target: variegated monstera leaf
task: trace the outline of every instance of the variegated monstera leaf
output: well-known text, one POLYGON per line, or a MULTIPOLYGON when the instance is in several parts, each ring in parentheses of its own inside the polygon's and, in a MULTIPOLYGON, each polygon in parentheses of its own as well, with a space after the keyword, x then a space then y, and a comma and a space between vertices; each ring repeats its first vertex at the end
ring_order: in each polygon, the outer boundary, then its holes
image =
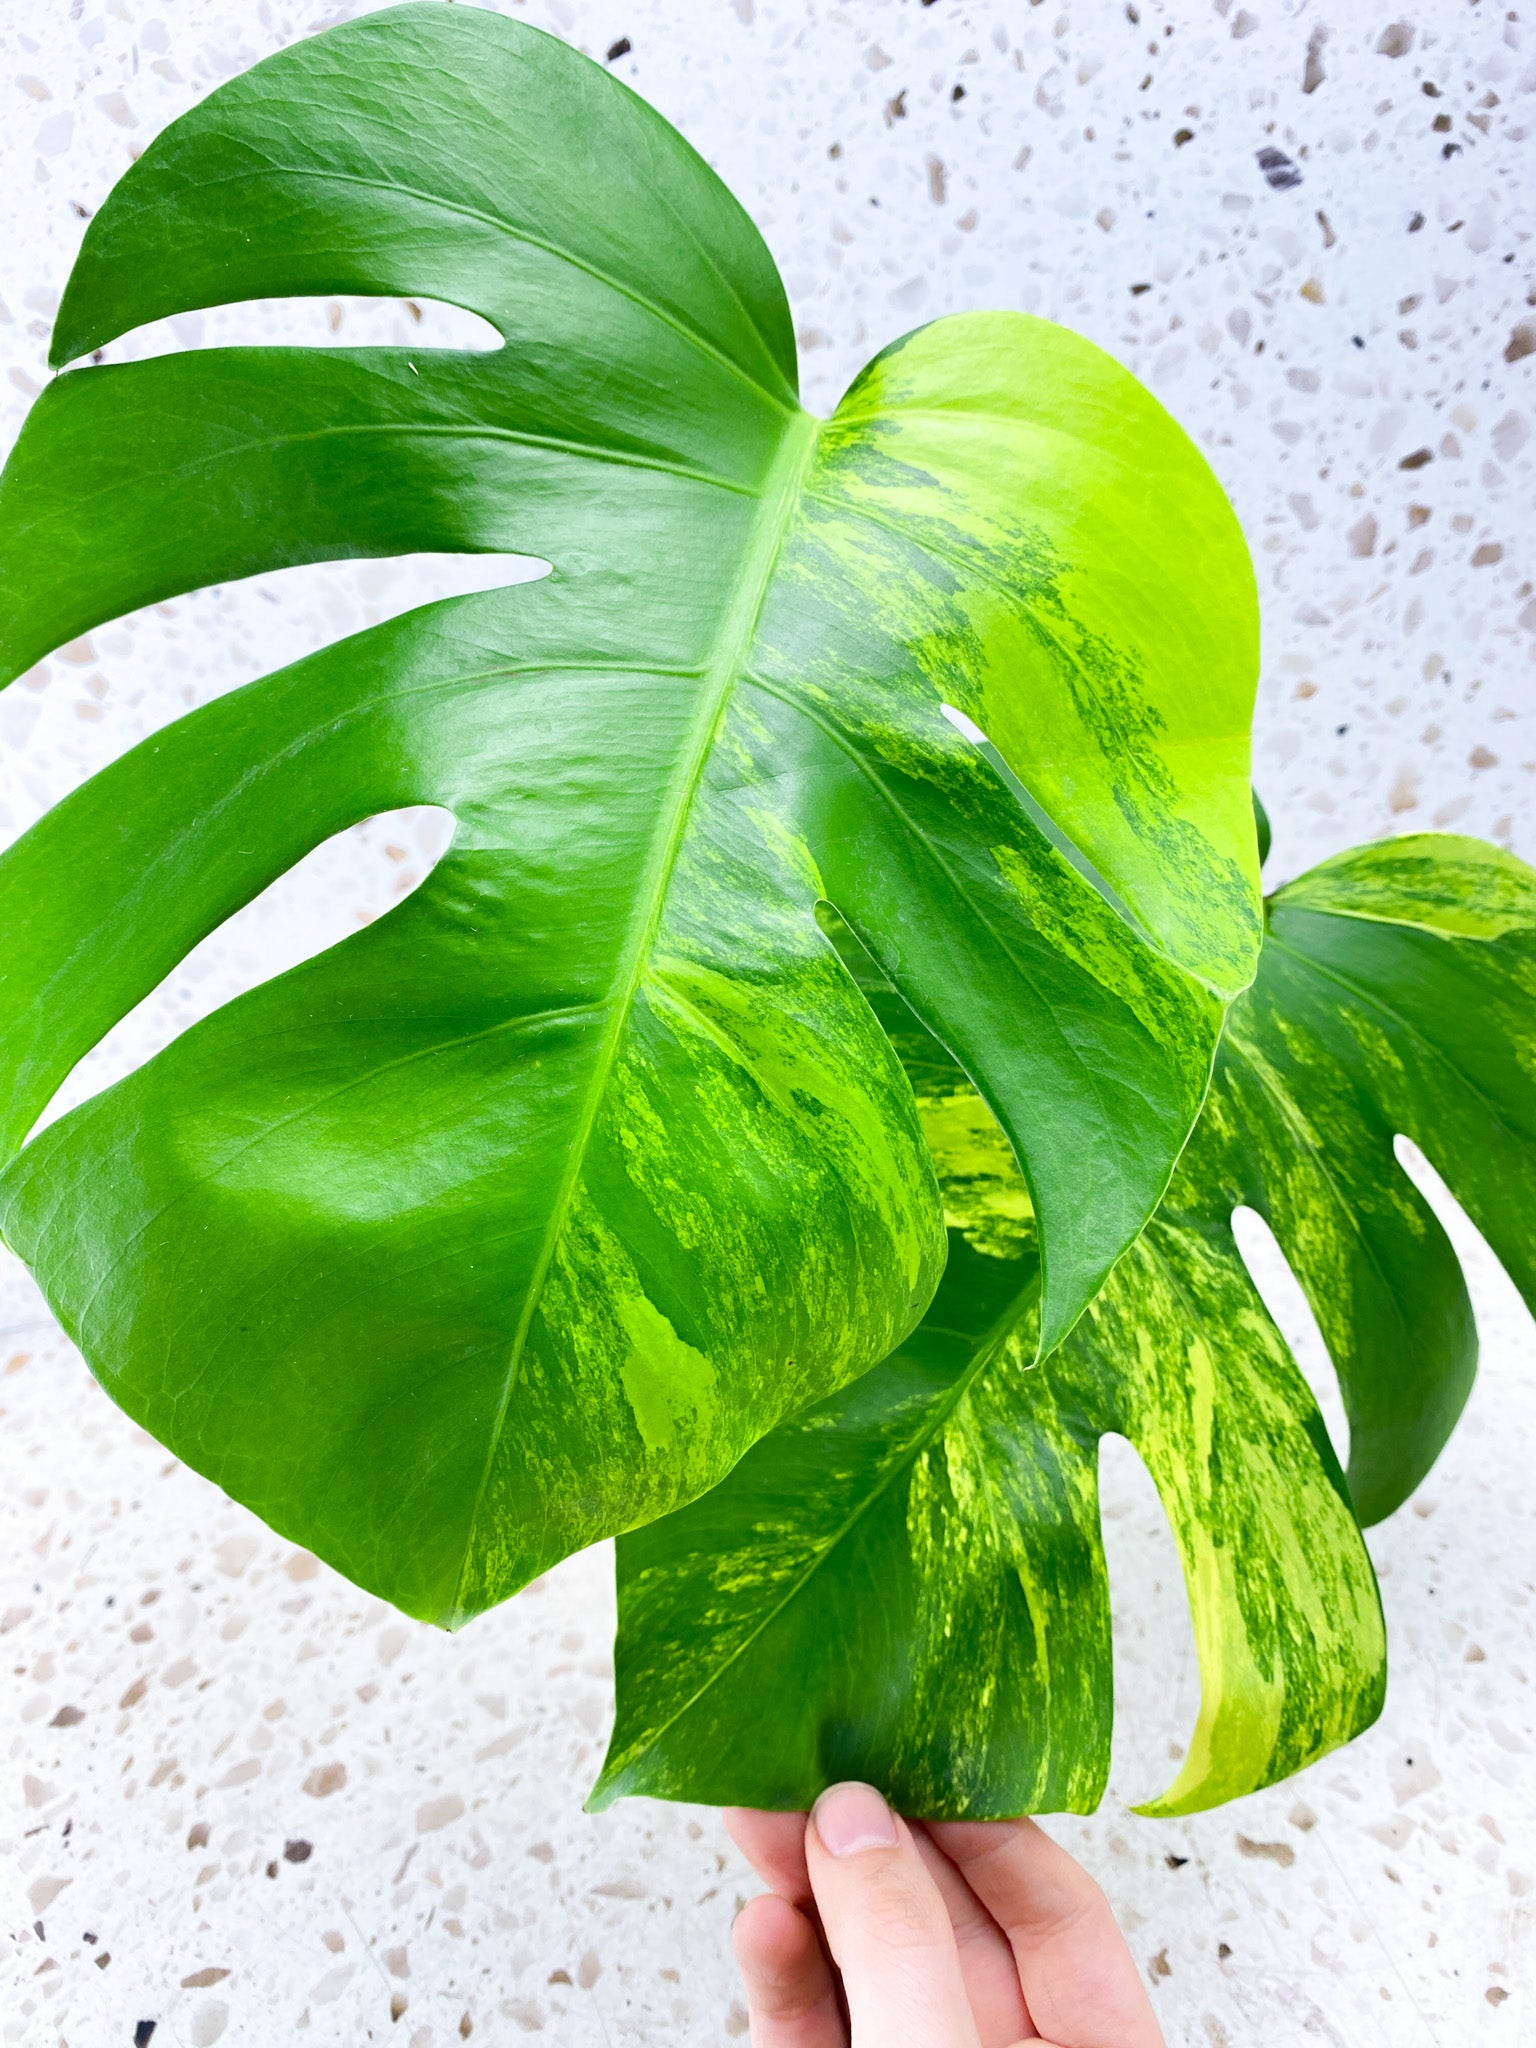
POLYGON ((1203 1705, 1183 1769, 1147 1813, 1189 1813, 1278 1779, 1369 1725, 1384 1697, 1385 1649, 1376 1585, 1358 1525, 1391 1511, 1425 1475, 1471 1386, 1477 1341, 1459 1265, 1443 1230, 1393 1155, 1399 1132, 1423 1147, 1531 1303, 1536 1304, 1536 877, 1508 854, 1469 839, 1429 835, 1370 845, 1327 862, 1271 897, 1259 978, 1232 1009, 1206 1110, 1158 1213, 1062 1348, 1032 1369, 1038 1274, 1031 1202, 995 1121, 947 1057, 886 998, 891 1033, 912 1073, 949 1210, 951 1260, 929 1316, 892 1358, 849 1390, 780 1427, 709 1497, 619 1544, 618 1720, 596 1803, 630 1792, 772 1807, 801 1806, 841 1776, 873 1778, 910 1812, 974 1816, 1095 1807, 1106 1782, 1111 1724, 1110 1612, 1098 1523, 1097 1442, 1110 1430, 1128 1437, 1151 1470, 1180 1550, 1200 1663, 1203 1705), (1239 1203, 1267 1218, 1314 1308, 1341 1382, 1352 1437, 1346 1483, 1313 1400, 1246 1274, 1230 1225, 1239 1203))
POLYGON ((1257 634, 1252 574, 1234 517, 1199 454, 1133 379, 1082 339, 1014 314, 940 321, 877 356, 827 422, 799 407, 790 311, 764 242, 713 174, 657 113, 565 44, 484 11, 430 4, 381 12, 296 45, 221 88, 152 143, 92 219, 54 330, 58 366, 164 315, 263 296, 408 293, 472 309, 504 337, 499 350, 229 348, 68 370, 38 400, 0 482, 0 683, 98 623, 183 591, 292 563, 438 549, 542 555, 547 580, 422 608, 194 711, 70 795, 0 860, 0 1224, 111 1394, 181 1457, 342 1570, 415 1614, 452 1622, 501 1598, 567 1551, 698 1496, 770 1427, 882 1359, 924 1311, 944 1258, 941 1210, 909 1083, 817 916, 830 901, 968 1071, 1017 1147, 1040 1220, 1044 1341, 1067 1331, 1156 1204, 1200 1102, 1227 1000, 1251 978, 1260 922, 1245 773, 1257 634), (419 802, 454 813, 453 846, 420 890, 369 929, 215 1013, 123 1082, 26 1140, 67 1073, 201 938, 328 836, 377 811, 419 802))

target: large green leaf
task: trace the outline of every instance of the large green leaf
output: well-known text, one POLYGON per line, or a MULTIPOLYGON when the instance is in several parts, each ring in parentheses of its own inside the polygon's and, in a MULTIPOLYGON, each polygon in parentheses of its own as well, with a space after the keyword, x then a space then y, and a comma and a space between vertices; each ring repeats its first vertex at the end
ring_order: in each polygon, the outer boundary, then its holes
POLYGON ((1536 874, 1496 848, 1433 834, 1368 846, 1330 861, 1275 894, 1257 983, 1233 1006, 1205 1112, 1159 1212, 1063 1347, 1032 1372, 1035 1250, 1029 1200, 997 1125, 943 1054, 885 997, 886 1016, 918 1089, 951 1223, 951 1261, 930 1314, 888 1363, 762 1441, 712 1495, 619 1544, 618 1720, 596 1803, 630 1792, 768 1806, 801 1806, 839 1775, 871 1776, 914 1812, 989 1814, 1095 1806, 1107 1774, 1112 1703, 1108 1599, 1098 1530, 1097 1440, 1110 1430, 1127 1436, 1151 1469, 1182 1557, 1202 1676, 1202 1711, 1183 1769, 1148 1812, 1191 1812, 1282 1777, 1370 1723, 1383 1697, 1384 1644, 1373 1577, 1346 1486, 1313 1401, 1248 1278, 1230 1229, 1234 1206, 1247 1202, 1267 1216, 1310 1298, 1340 1377, 1351 1426, 1350 1482, 1363 1519, 1390 1511, 1428 1470, 1464 1401, 1475 1363, 1475 1334, 1458 1264, 1439 1224, 1392 1156, 1396 1132, 1423 1146, 1533 1304, 1536 1298, 1536 874))
POLYGON ((423 608, 226 697, 159 733, 66 800, 0 860, 0 1066, 7 1146, 0 1224, 113 1396, 184 1458, 356 1579, 418 1614, 453 1621, 502 1597, 568 1550, 699 1495, 767 1429, 884 1357, 923 1311, 944 1255, 939 1205, 908 1082, 815 913, 830 900, 966 1070, 1015 1142, 1042 1221, 1044 1342, 1068 1329, 1155 1205, 1199 1105, 1227 998, 1249 978, 1259 936, 1245 739, 1256 660, 1253 580, 1235 520, 1197 452, 1133 379, 1085 341, 1022 315, 974 315, 921 330, 874 360, 827 423, 798 408, 789 310, 769 255, 732 197, 659 115, 564 44, 481 11, 426 4, 373 15, 296 46, 222 88, 150 146, 93 219, 58 317, 58 364, 162 314, 254 296, 347 292, 429 295, 479 312, 506 338, 500 351, 226 349, 66 372, 39 399, 0 481, 0 681, 97 622, 185 589, 305 560, 443 549, 539 553, 554 565, 546 581, 423 608), (328 835, 381 808, 430 801, 455 814, 451 851, 390 917, 218 1012, 123 1082, 24 1142, 69 1069, 206 933, 328 835))

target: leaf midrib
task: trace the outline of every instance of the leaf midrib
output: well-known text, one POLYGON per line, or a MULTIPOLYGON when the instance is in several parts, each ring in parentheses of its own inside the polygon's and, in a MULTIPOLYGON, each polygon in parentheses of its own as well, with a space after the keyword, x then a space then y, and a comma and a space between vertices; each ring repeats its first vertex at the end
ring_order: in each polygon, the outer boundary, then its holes
MULTIPOLYGON (((861 1521, 934 1440, 979 1377, 991 1363, 1031 1302, 1039 1298, 1040 1274, 1039 1267, 979 1340, 975 1340, 970 1358, 901 1453, 891 1461, 875 1487, 868 1491, 794 1579, 776 1602, 688 1698, 625 1759, 623 1770, 658 1744, 687 1715, 794 1602, 861 1521)), ((609 1775, 605 1766, 598 1785, 609 1775)))
POLYGON ((741 564, 734 601, 727 606, 713 644, 687 753, 673 787, 665 834, 658 834, 648 870, 638 890, 630 943, 620 962, 615 996, 537 1260, 529 1280, 509 1354, 503 1389, 488 1441, 486 1459, 466 1527, 464 1553, 450 1613, 462 1616, 465 1584, 475 1552, 476 1532, 513 1395, 522 1370, 531 1323, 567 1220, 586 1155, 660 921, 697 792, 726 708, 742 676, 790 521, 797 506, 822 423, 801 410, 790 419, 763 489, 760 505, 741 564))

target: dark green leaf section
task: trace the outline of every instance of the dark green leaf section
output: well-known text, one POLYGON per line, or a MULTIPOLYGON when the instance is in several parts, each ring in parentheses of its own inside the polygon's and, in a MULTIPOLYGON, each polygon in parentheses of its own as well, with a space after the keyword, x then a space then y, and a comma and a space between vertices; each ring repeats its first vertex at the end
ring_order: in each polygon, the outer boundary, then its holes
POLYGON ((1123 370, 1081 339, 1018 315, 970 315, 907 336, 874 361, 828 423, 797 408, 788 306, 757 230, 684 141, 612 77, 551 37, 477 9, 426 5, 384 11, 297 45, 219 90, 155 141, 93 218, 55 330, 59 363, 161 314, 253 296, 349 291, 434 296, 481 312, 506 338, 499 352, 227 349, 65 372, 38 401, 0 481, 0 681, 99 621, 189 588, 295 562, 434 549, 534 552, 554 565, 545 582, 422 609, 194 712, 79 789, 0 859, 0 1092, 7 1144, 0 1221, 113 1396, 189 1462, 364 1584, 416 1613, 453 1622, 500 1599, 565 1552, 704 1494, 763 1433, 886 1357, 930 1299, 944 1255, 942 1214, 909 1083, 817 915, 835 903, 894 988, 961 1062, 1016 1147, 1041 1229, 1040 1341, 1068 1330, 1155 1206, 1202 1098, 1228 998, 1251 976, 1259 934, 1246 749, 1257 645, 1251 568, 1220 486, 1177 427, 1123 370), (456 836, 431 879, 384 920, 199 1024, 134 1076, 26 1141, 70 1068, 208 932, 330 834, 380 809, 420 801, 452 810, 456 836))
POLYGON ((713 581, 750 532, 786 416, 748 398, 731 404, 729 431, 657 432, 638 450, 614 419, 579 419, 565 390, 543 391, 512 352, 230 348, 205 350, 64 374, 39 398, 0 480, 0 517, 7 537, 0 580, 0 663, 7 681, 59 644, 111 617, 187 590, 304 562, 427 551, 543 553, 571 574, 603 567, 617 600, 637 596, 646 615, 658 605, 656 558, 663 554, 674 578, 713 581))
POLYGON ((484 1606, 566 1551, 707 1485, 781 1414, 862 1365, 883 1331, 895 1342, 932 1285, 931 1186, 903 1077, 873 1019, 800 903, 805 877, 718 786, 697 802, 704 834, 643 962, 636 962, 636 894, 697 718, 697 677, 682 660, 644 672, 552 583, 517 592, 523 666, 507 660, 506 600, 499 593, 427 609, 222 700, 146 743, 57 809, 0 864, 5 924, 28 938, 9 961, 11 1094, 18 1136, 77 1056, 199 937, 306 843, 365 812, 430 798, 454 808, 456 841, 425 883, 390 917, 231 1005, 25 1147, 0 1186, 0 1222, 111 1391, 140 1421, 268 1519, 413 1612, 442 1617, 484 1606), (73 863, 74 948, 27 912, 73 863))
POLYGON ((1094 1806, 1103 1792, 1112 1715, 1108 1607, 1097 1521, 1097 1440, 1115 1430, 1137 1447, 1156 1481, 1183 1560, 1202 1676, 1202 1708, 1184 1768, 1148 1812, 1191 1812, 1278 1779, 1357 1733, 1378 1712, 1386 1670, 1377 1592, 1345 1484, 1315 1406, 1248 1278, 1230 1231, 1233 1208, 1246 1201, 1267 1216, 1311 1299, 1341 1378, 1351 1424, 1351 1487, 1365 1517, 1390 1511, 1427 1471, 1461 1408, 1475 1364, 1475 1334, 1458 1265, 1441 1228, 1393 1158, 1393 1135, 1410 1134, 1436 1162, 1528 1298, 1536 1300, 1536 1057, 1536 874, 1494 847, 1438 834, 1385 842, 1337 857, 1276 894, 1257 983, 1233 1008, 1205 1112, 1159 1211, 1063 1347, 1027 1373, 1035 1270, 1028 1195, 984 1106, 843 931, 830 927, 877 1007, 917 1089, 951 1224, 950 1264, 930 1314, 894 1357, 851 1389, 783 1426, 696 1506, 621 1541, 618 1723, 595 1803, 631 1793, 794 1808, 838 1776, 871 1776, 914 1813, 988 1814, 1094 1806))
POLYGON ((1536 874, 1502 849, 1450 834, 1389 839, 1336 857, 1275 893, 1258 983, 1231 1015, 1212 1098, 1224 1104, 1221 1148, 1201 1133, 1211 1183, 1266 1216, 1308 1296, 1339 1375, 1350 1425, 1349 1483, 1361 1519, 1369 1524, 1397 1507, 1427 1473, 1462 1409, 1476 1368, 1476 1331, 1458 1262, 1441 1226, 1393 1157, 1394 1135, 1411 1137, 1439 1170, 1527 1299, 1536 1302, 1536 874))
POLYGON ((1092 1446, 1029 1400, 1025 1387, 1034 1264, 977 1255, 960 1242, 925 1325, 892 1360, 758 1445, 724 1484, 688 1510, 623 1541, 620 1551, 619 1711, 609 1758, 591 1802, 598 1808, 627 1793, 781 1808, 805 1807, 825 1784, 854 1775, 880 1782, 910 1813, 951 1814, 1094 1805, 1102 1766, 1090 1747, 1040 1741, 1046 1717, 1067 1730, 1093 1726, 1108 1703, 1108 1613, 1097 1533, 1092 1446), (1085 1632, 1074 1657, 1053 1661, 1054 1639, 1074 1626, 1085 1632))
POLYGON ((1031 1257, 998 1255, 1017 1232, 1022 1187, 975 1096, 927 1098, 924 1115, 952 1203, 951 1260, 931 1313, 891 1361, 759 1444, 712 1495, 619 1543, 618 1714, 595 1805, 630 1794, 796 1809, 840 1776, 872 1777, 905 1811, 941 1817, 1094 1809, 1106 1786, 1112 1713, 1109 1600, 1099 1530, 1098 1439, 1115 1430, 1137 1447, 1158 1485, 1183 1561, 1202 1672, 1202 1711, 1184 1770, 1149 1812, 1192 1812, 1284 1775, 1366 1726, 1380 1708, 1384 1648, 1374 1579, 1315 1405, 1227 1241, 1214 1241, 1176 1212, 1180 1184, 1063 1348, 1030 1371, 1031 1257))
POLYGON ((696 383, 712 366, 738 404, 753 392, 783 409, 796 395, 796 354, 789 308, 771 256, 745 213, 663 118, 604 71, 556 39, 466 8, 399 6, 304 41, 236 78, 161 135, 91 223, 59 309, 49 359, 61 367, 133 327, 180 311, 269 296, 422 295, 479 312, 549 376, 578 385, 634 428, 663 408, 697 428, 721 417, 722 404, 696 383), (149 247, 175 252, 171 263, 145 265, 149 247), (647 378, 648 403, 635 403, 635 378, 647 378))

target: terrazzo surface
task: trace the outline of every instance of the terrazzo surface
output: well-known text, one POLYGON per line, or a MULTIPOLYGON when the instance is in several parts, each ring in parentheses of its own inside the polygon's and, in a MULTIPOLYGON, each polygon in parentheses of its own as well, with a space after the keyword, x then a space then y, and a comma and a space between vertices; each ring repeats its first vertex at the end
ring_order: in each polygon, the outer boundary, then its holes
MULTIPOLYGON (((604 58, 684 129, 759 218, 785 273, 800 329, 808 402, 821 410, 886 339, 945 310, 1015 305, 1068 322, 1124 359, 1188 425, 1224 479, 1252 539, 1265 609, 1256 777, 1276 823, 1275 876, 1383 832, 1454 824, 1534 857, 1536 258, 1531 239, 1536 26, 1517 9, 1447 0, 1403 13, 1343 4, 791 4, 791 0, 509 0, 505 7, 604 58)), ((611 1554, 585 1554, 453 1639, 399 1618, 283 1543, 164 1453, 109 1405, 12 1263, 0 1289, 0 2042, 22 2048, 476 2042, 691 2048, 744 2036, 727 1930, 751 1881, 712 1813, 640 1803, 583 1816, 610 1714, 611 1554)), ((1165 1526, 1132 1455, 1105 1448, 1121 1706, 1113 1796, 1093 1819, 1052 1823, 1115 1900, 1173 2048, 1441 2048, 1536 2042, 1535 1349, 1530 1321, 1476 1236, 1437 1193, 1472 1275, 1485 1359, 1466 1419, 1420 1496, 1372 1536, 1392 1638, 1392 1688, 1383 1721, 1350 1749, 1273 1791, 1185 1823, 1142 1822, 1123 1808, 1166 1780, 1193 1718, 1193 1655, 1165 1526)), ((0 436, 6 445, 43 380, 50 320, 84 221, 136 149, 226 75, 349 12, 192 1, 0 0, 0 436)), ((0 699, 0 835, 10 838, 95 768, 190 705, 411 602, 507 577, 507 564, 423 561, 296 570, 163 605, 76 643, 0 699)), ((324 847, 208 943, 82 1067, 57 1107, 93 1092, 217 1003, 380 913, 422 875, 443 841, 437 812, 374 819, 324 847)), ((191 315, 113 346, 112 357, 239 339, 457 341, 478 324, 448 309, 338 300, 191 315)), ((1272 1249, 1251 1232, 1255 1265, 1341 1432, 1314 1336, 1272 1249)))

